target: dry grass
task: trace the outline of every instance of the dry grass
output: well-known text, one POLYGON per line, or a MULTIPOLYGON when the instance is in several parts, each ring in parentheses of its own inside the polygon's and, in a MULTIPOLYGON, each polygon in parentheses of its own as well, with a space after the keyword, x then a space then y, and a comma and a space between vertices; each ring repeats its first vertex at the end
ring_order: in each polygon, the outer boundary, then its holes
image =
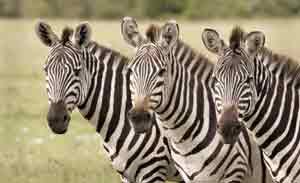
MULTIPOLYGON (((0 20, 1 29, 0 54, 0 166, 0 182, 21 183, 28 183, 53 182, 57 183, 108 182, 115 183, 120 181, 112 169, 107 158, 103 155, 100 138, 95 134, 94 130, 76 111, 73 115, 72 122, 68 134, 61 136, 54 136, 46 125, 45 115, 47 111, 47 101, 42 66, 49 50, 39 42, 34 32, 34 21, 30 20, 11 21, 7 20, 0 20)), ((255 29, 264 31, 267 36, 267 44, 276 51, 289 55, 296 59, 300 56, 299 49, 296 44, 300 42, 298 34, 300 27, 299 20, 295 19, 283 20, 241 20, 190 22, 179 21, 182 39, 211 57, 202 46, 201 39, 201 31, 206 27, 214 28, 227 37, 233 25, 240 24, 247 30, 255 29)), ((119 22, 99 22, 91 21, 91 25, 93 29, 93 39, 104 45, 110 46, 130 56, 131 50, 124 42, 120 34, 120 27, 119 22)), ((58 21, 51 20, 50 22, 55 31, 60 33, 63 25, 75 26, 79 21, 58 21)), ((147 22, 143 22, 140 29, 144 29, 147 22)))

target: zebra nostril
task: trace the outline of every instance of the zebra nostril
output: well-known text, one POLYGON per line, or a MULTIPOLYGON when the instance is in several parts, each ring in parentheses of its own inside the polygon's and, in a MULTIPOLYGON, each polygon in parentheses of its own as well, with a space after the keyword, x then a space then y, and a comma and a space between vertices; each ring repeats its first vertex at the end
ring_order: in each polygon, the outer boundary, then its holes
POLYGON ((129 118, 134 118, 136 116, 134 111, 132 109, 130 110, 129 110, 127 114, 129 118))
POLYGON ((242 129, 242 125, 238 124, 239 125, 234 125, 236 126, 232 127, 232 134, 234 135, 238 135, 242 129))
POLYGON ((71 119, 70 118, 68 114, 65 114, 63 118, 64 123, 65 122, 67 122, 71 119))
POLYGON ((147 120, 150 120, 151 118, 151 114, 150 113, 146 113, 145 117, 146 117, 147 120))

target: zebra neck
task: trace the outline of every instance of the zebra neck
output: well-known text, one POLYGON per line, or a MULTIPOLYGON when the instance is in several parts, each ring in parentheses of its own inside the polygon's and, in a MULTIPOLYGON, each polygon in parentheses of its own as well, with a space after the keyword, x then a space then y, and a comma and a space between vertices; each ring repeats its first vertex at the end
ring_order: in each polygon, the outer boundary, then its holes
POLYGON ((96 71, 93 75, 90 88, 88 92, 88 95, 84 103, 78 107, 81 113, 96 129, 104 139, 105 142, 109 141, 110 138, 113 133, 118 127, 118 125, 124 125, 125 119, 125 114, 128 109, 129 103, 127 99, 129 98, 129 93, 127 87, 128 75, 126 71, 125 66, 127 60, 128 59, 113 50, 98 46, 90 50, 90 52, 95 59, 92 58, 93 64, 89 64, 95 68, 89 68, 96 71), (123 123, 118 122, 122 119, 123 123))
MULTIPOLYGON (((298 117, 300 97, 297 87, 297 78, 290 76, 295 73, 289 73, 283 65, 284 60, 271 60, 274 59, 274 54, 270 52, 264 52, 264 55, 260 57, 259 61, 257 61, 258 65, 257 70, 259 70, 257 75, 260 76, 260 82, 258 86, 260 90, 260 94, 253 114, 245 119, 246 125, 255 135, 257 141, 261 148, 263 148, 267 155, 274 157, 274 152, 279 152, 278 149, 273 149, 274 147, 283 149, 280 143, 279 146, 273 146, 271 145, 274 140, 282 135, 287 139, 293 137, 291 130, 287 131, 288 128, 293 126, 293 130, 298 129, 300 124, 298 117)), ((275 58, 280 58, 277 55, 275 58)), ((291 138, 287 141, 293 140, 291 138)))
POLYGON ((270 57, 266 54, 262 53, 262 54, 257 56, 254 61, 254 68, 255 84, 257 92, 258 98, 258 100, 264 99, 262 98, 265 97, 266 93, 268 93, 270 89, 272 81, 272 74, 269 69, 270 67, 270 65, 268 65, 270 57))
POLYGON ((259 108, 250 128, 254 133, 257 142, 264 152, 264 160, 270 168, 273 176, 279 182, 300 182, 299 160, 300 128, 299 107, 300 103, 299 82, 299 64, 293 61, 287 57, 270 52, 268 59, 265 63, 271 74, 270 90, 265 95, 265 96, 261 102, 259 108))
POLYGON ((177 142, 191 138, 196 138, 197 136, 201 136, 205 138, 212 138, 215 134, 215 123, 210 123, 210 119, 212 122, 216 118, 213 101, 210 88, 210 79, 213 68, 213 64, 200 54, 195 53, 192 49, 188 48, 183 45, 177 45, 174 51, 174 55, 176 59, 173 60, 174 63, 172 68, 173 70, 171 76, 171 83, 165 92, 168 96, 163 103, 164 103, 163 107, 157 110, 158 117, 161 121, 164 128, 171 133, 170 136, 175 137, 177 142), (210 131, 211 136, 209 137, 205 134, 210 131))

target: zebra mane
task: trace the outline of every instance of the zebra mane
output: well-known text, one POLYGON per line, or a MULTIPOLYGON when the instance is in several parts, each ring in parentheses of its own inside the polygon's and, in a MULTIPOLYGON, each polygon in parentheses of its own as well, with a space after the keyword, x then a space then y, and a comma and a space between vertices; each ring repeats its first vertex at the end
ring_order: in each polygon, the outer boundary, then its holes
POLYGON ((178 56, 182 57, 180 55, 176 55, 176 53, 180 53, 180 49, 184 49, 184 52, 186 52, 190 51, 189 57, 188 59, 190 60, 200 67, 200 66, 209 70, 209 69, 213 69, 214 63, 210 59, 200 52, 192 47, 188 44, 182 40, 180 39, 178 39, 173 49, 174 49, 175 56, 177 56, 178 62, 184 63, 185 61, 186 60, 182 58, 180 59, 179 60, 178 56))
POLYGON ((87 50, 91 53, 95 55, 97 55, 97 53, 100 49, 102 53, 103 52, 112 52, 110 53, 116 57, 118 57, 122 58, 123 61, 128 62, 129 60, 129 58, 122 54, 118 51, 114 49, 107 47, 103 45, 101 45, 97 42, 95 41, 91 41, 85 46, 87 50))
POLYGON ((267 65, 270 71, 275 74, 277 73, 284 79, 296 81, 296 84, 300 84, 300 63, 290 57, 287 56, 282 54, 275 53, 271 50, 265 47, 263 47, 257 55, 262 57, 262 62, 266 65, 267 65))
POLYGON ((61 42, 64 46, 69 40, 70 42, 70 37, 71 37, 73 33, 73 29, 69 27, 65 27, 62 32, 61 41, 61 42))
POLYGON ((229 41, 229 45, 230 47, 233 51, 240 47, 243 40, 244 36, 245 33, 241 27, 237 26, 235 27, 234 27, 231 33, 229 41))
MULTIPOLYGON (((176 57, 178 58, 182 56, 183 55, 176 55, 177 52, 177 54, 181 53, 180 50, 180 49, 184 49, 184 52, 189 52, 189 59, 197 63, 194 65, 198 65, 207 68, 208 70, 211 69, 212 71, 213 67, 213 62, 205 56, 199 52, 197 51, 188 44, 182 40, 180 39, 178 39, 173 49, 174 52, 176 57)), ((153 43, 155 43, 156 40, 160 30, 160 26, 159 26, 155 24, 151 24, 146 30, 146 38, 153 43)), ((178 59, 178 62, 185 62, 185 59, 178 59)))
POLYGON ((151 40, 149 41, 153 43, 156 41, 158 34, 160 30, 160 27, 158 25, 152 24, 146 29, 145 35, 146 34, 147 39, 151 40))

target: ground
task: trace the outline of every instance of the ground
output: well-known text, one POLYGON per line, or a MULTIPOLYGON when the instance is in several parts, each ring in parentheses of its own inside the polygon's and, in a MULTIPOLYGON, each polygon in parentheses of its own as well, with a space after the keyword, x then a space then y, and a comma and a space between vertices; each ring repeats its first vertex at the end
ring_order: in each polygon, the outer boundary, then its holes
MULTIPOLYGON (((34 29, 35 20, 0 20, 0 31, 1 35, 0 44, 0 182, 21 183, 72 183, 82 183, 86 182, 93 183, 119 183, 119 178, 102 152, 101 140, 92 127, 75 111, 72 116, 72 120, 67 134, 62 136, 55 135, 48 129, 46 121, 47 101, 43 69, 43 65, 49 50, 46 46, 42 45, 35 34, 34 29)), ((296 59, 300 57, 299 47, 300 39, 299 33, 300 29, 299 19, 257 19, 255 20, 219 20, 192 22, 178 21, 180 28, 181 38, 204 54, 214 58, 204 49, 201 39, 201 33, 204 28, 209 27, 218 30, 222 36, 228 36, 232 27, 239 24, 247 30, 262 30, 266 35, 266 44, 275 51, 288 55, 296 59)), ((123 40, 120 33, 120 21, 90 21, 93 32, 92 39, 97 41, 101 44, 114 48, 129 56, 133 51, 123 40)), ((61 20, 50 20, 49 22, 56 33, 60 34, 63 26, 68 25, 73 27, 81 21, 61 20)), ((140 27, 144 31, 145 25, 153 21, 144 21, 140 27)))

